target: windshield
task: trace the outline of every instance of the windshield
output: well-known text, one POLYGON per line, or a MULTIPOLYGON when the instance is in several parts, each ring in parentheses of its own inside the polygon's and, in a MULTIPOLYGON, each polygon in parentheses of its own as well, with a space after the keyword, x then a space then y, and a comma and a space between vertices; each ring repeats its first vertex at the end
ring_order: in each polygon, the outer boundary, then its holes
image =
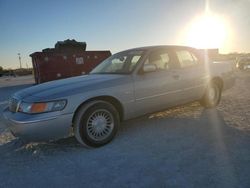
POLYGON ((113 55, 105 60, 90 72, 90 74, 127 74, 131 73, 134 69, 137 63, 138 63, 142 56, 144 51, 140 50, 131 50, 129 51, 121 52, 113 55))

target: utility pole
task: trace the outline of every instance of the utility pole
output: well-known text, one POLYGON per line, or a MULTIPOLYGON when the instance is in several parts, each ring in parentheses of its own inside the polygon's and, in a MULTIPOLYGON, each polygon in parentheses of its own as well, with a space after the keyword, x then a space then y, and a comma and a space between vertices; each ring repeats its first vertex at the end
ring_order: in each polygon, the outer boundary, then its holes
POLYGON ((20 65, 20 69, 22 69, 21 58, 21 54, 19 52, 18 55, 20 65))

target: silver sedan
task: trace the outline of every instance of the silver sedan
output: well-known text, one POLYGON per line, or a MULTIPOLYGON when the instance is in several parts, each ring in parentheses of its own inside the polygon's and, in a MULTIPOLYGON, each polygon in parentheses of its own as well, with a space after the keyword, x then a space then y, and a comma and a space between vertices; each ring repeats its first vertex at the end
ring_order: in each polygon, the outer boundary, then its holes
POLYGON ((77 140, 85 146, 98 147, 108 143, 114 138, 118 130, 120 122, 129 119, 149 113, 165 109, 169 107, 178 105, 198 100, 204 107, 214 107, 219 103, 221 96, 221 91, 232 86, 234 78, 230 68, 219 71, 215 68, 208 66, 209 62, 205 62, 196 49, 180 46, 156 46, 152 47, 145 47, 128 50, 115 54, 102 62, 88 75, 80 76, 46 83, 34 86, 20 91, 11 96, 9 103, 9 107, 4 110, 5 121, 14 135, 23 139, 34 141, 45 140, 52 140, 68 136, 73 132, 77 140))

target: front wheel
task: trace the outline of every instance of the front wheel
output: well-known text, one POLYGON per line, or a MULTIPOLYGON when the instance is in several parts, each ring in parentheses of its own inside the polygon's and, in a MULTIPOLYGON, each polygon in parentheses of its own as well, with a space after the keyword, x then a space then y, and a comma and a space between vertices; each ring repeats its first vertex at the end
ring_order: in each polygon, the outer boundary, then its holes
POLYGON ((117 132, 119 125, 120 121, 119 120, 119 115, 117 111, 113 105, 107 102, 103 101, 95 101, 83 106, 78 112, 74 121, 74 133, 77 140, 83 145, 93 147, 99 147, 104 145, 111 141, 115 136, 117 132))
POLYGON ((208 108, 212 108, 218 105, 220 101, 221 97, 221 88, 219 86, 216 82, 211 82, 206 89, 205 93, 203 97, 200 101, 200 104, 205 107, 208 108))

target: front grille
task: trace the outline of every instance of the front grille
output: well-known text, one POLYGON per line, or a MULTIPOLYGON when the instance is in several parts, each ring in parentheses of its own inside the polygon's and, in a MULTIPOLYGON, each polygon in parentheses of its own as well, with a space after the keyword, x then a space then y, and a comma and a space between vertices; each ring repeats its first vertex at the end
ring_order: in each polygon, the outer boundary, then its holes
POLYGON ((17 112, 18 109, 16 108, 18 108, 19 100, 15 98, 11 97, 9 100, 9 111, 13 112, 17 112))

